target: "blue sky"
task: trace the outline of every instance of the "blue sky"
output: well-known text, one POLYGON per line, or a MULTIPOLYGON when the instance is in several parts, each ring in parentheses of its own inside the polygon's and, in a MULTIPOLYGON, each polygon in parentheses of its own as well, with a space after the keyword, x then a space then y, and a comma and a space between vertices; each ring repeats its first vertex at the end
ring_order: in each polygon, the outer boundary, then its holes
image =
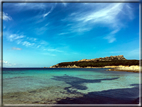
POLYGON ((56 64, 62 62, 75 61, 83 59, 90 59, 109 56, 119 55, 123 55, 127 59, 139 59, 139 3, 3 3, 3 67, 48 67, 56 64))

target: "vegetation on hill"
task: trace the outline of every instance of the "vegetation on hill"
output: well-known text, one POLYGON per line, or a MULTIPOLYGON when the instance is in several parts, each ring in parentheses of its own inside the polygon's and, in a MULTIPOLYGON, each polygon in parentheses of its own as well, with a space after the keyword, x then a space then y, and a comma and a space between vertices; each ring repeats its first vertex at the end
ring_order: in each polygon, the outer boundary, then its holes
POLYGON ((139 60, 116 60, 114 61, 97 61, 99 62, 91 61, 85 61, 77 62, 79 61, 71 62, 62 62, 56 65, 53 66, 56 67, 65 67, 70 65, 71 66, 75 65, 81 67, 88 67, 86 66, 95 67, 112 66, 123 65, 129 66, 134 65, 139 65, 139 60))
POLYGON ((52 67, 55 68, 61 68, 59 67, 64 68, 64 67, 67 68, 71 68, 69 67, 74 68, 82 67, 80 68, 85 67, 97 67, 112 66, 117 66, 121 65, 125 66, 138 65, 139 65, 139 60, 127 60, 123 55, 119 55, 117 56, 104 57, 102 58, 103 57, 92 59, 84 59, 72 62, 62 62, 56 65, 51 66, 52 69, 52 67))

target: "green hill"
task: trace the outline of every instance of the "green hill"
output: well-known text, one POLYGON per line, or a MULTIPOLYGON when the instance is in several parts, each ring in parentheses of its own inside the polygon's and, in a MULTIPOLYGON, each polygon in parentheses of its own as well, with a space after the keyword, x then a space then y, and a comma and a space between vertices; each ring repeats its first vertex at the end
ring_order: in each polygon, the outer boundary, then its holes
POLYGON ((128 66, 135 65, 139 65, 139 60, 128 60, 123 57, 123 55, 118 55, 120 56, 113 56, 101 58, 91 59, 85 59, 77 61, 71 62, 62 62, 56 65, 51 66, 51 68, 66 68, 70 67, 74 68, 79 67, 84 67, 82 68, 87 67, 97 67, 110 66, 114 66, 123 65, 128 66))

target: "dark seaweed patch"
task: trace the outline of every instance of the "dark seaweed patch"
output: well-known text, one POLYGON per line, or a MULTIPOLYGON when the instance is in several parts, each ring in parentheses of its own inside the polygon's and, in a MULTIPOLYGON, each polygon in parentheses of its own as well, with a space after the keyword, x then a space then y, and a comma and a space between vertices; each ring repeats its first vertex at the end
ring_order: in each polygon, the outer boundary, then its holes
MULTIPOLYGON (((88 87, 84 86, 84 83, 98 83, 105 80, 114 80, 119 78, 120 77, 112 78, 98 79, 91 79, 93 80, 89 79, 84 79, 77 77, 75 77, 66 75, 64 76, 55 76, 52 78, 51 79, 59 81, 63 81, 67 84, 71 85, 72 89, 73 88, 81 90, 86 90, 87 88, 88 87)), ((64 88, 69 92, 69 90, 68 90, 70 87, 66 87, 68 88, 64 88)))
POLYGON ((68 98, 68 97, 65 99, 63 99, 59 101, 57 101, 57 104, 139 104, 139 87, 138 83, 137 86, 135 83, 135 87, 131 88, 114 89, 104 91, 96 92, 89 92, 88 94, 84 94, 83 97, 72 98, 68 98))

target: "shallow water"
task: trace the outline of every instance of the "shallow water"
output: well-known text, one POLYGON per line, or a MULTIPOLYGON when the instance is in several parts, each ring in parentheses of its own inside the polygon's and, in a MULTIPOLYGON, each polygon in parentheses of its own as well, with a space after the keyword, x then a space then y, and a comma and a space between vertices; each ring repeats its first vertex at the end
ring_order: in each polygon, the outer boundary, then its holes
MULTIPOLYGON (((41 104, 66 103, 70 101, 70 97, 74 102, 70 102, 71 103, 79 103, 77 99, 75 98, 85 98, 90 97, 90 93, 95 94, 93 97, 95 98, 97 92, 97 95, 101 96, 102 101, 105 95, 105 97, 110 96, 111 96, 111 92, 117 92, 118 96, 119 96, 123 97, 121 89, 122 90, 129 90, 124 93, 129 93, 129 97, 125 100, 129 99, 130 100, 125 102, 123 101, 117 101, 115 100, 111 102, 104 100, 104 102, 94 102, 96 101, 88 102, 82 101, 82 103, 89 103, 93 104, 97 103, 101 104, 106 103, 111 104, 120 103, 133 103, 132 100, 134 100, 139 97, 139 73, 122 72, 118 71, 106 71, 106 69, 102 68, 69 68, 16 68, 4 68, 3 71, 3 100, 4 104, 35 104, 39 103, 41 104), (111 91, 110 95, 106 94, 106 91, 111 91), (76 99, 75 101, 72 99, 76 99)), ((113 98, 113 96, 110 98, 115 99, 120 99, 118 98, 113 98)))

